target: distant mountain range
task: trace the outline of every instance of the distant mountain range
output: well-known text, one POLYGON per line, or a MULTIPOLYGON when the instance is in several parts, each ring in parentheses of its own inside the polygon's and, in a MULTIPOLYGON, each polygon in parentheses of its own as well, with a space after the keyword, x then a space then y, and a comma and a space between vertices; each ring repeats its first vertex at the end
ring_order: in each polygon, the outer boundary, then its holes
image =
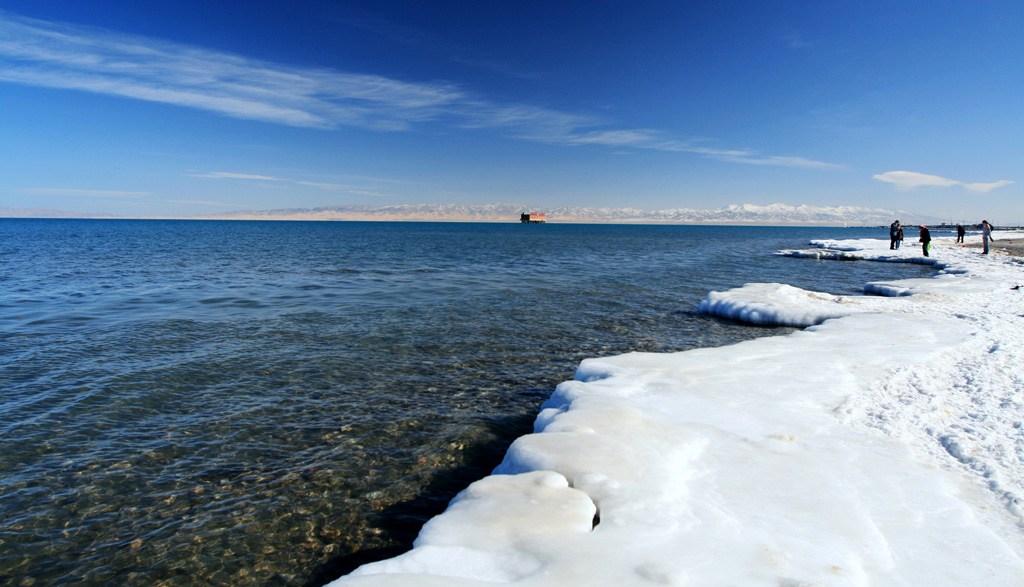
MULTIPOLYGON (((907 224, 938 224, 940 219, 901 210, 845 206, 831 207, 780 204, 760 205, 732 205, 721 208, 705 210, 682 208, 651 211, 635 208, 585 207, 540 207, 509 203, 490 204, 439 204, 372 206, 336 206, 231 212, 190 217, 196 219, 253 220, 337 220, 360 221, 438 221, 461 222, 518 222, 521 212, 546 213, 548 222, 560 223, 700 224, 858 226, 887 225, 897 218, 907 224)), ((114 217, 110 215, 76 213, 40 208, 0 208, 0 217, 81 218, 114 217)))
POLYGON ((517 222, 522 212, 546 213, 548 222, 557 223, 704 224, 797 225, 839 226, 844 225, 887 225, 898 218, 905 223, 936 224, 940 219, 900 210, 843 206, 839 207, 793 206, 784 204, 758 205, 731 205, 723 208, 706 210, 680 208, 653 211, 635 208, 587 207, 539 207, 520 204, 500 203, 496 204, 447 204, 368 206, 332 206, 309 209, 288 209, 223 213, 201 217, 211 219, 324 220, 517 222))

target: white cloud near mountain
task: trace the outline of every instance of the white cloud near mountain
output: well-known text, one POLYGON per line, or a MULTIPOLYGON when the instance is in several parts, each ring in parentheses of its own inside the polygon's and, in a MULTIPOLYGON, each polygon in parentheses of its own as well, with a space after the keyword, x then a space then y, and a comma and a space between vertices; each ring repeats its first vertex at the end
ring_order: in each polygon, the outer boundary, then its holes
POLYGON ((874 175, 872 178, 885 182, 894 184, 900 190, 909 190, 921 187, 941 187, 960 186, 977 193, 986 193, 997 188, 1014 183, 1009 180, 1002 180, 986 183, 968 183, 939 176, 907 171, 891 171, 874 175))
POLYGON ((987 193, 987 192, 1000 187, 1014 183, 1013 181, 1007 180, 999 180, 999 181, 987 183, 976 183, 962 184, 969 190, 981 193, 987 193))

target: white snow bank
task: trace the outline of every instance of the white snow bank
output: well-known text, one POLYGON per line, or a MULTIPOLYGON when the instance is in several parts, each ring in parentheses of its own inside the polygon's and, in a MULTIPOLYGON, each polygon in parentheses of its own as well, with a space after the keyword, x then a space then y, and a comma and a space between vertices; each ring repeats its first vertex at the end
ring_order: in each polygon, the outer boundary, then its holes
POLYGON ((699 312, 760 325, 781 325, 799 327, 811 326, 832 318, 846 316, 861 309, 854 306, 856 299, 850 296, 838 296, 817 292, 811 292, 787 285, 768 283, 752 283, 740 288, 724 292, 712 292, 699 304, 699 312))
MULTIPOLYGON (((832 296, 774 284, 751 284, 704 301, 733 318, 808 324, 834 318, 793 334, 673 354, 638 353, 583 361, 574 380, 560 384, 537 418, 535 433, 516 440, 494 474, 470 486, 423 529, 412 551, 390 560, 367 565, 331 584, 335 587, 381 585, 742 585, 746 586, 851 585, 1024 585, 1024 544, 1019 507, 1024 496, 1024 378, 1019 373, 1024 355, 1024 291, 1024 267, 1007 257, 983 255, 937 242, 929 259, 956 271, 928 279, 878 285, 875 291, 903 297, 832 296)), ((860 258, 885 257, 877 240, 833 243, 860 258)))

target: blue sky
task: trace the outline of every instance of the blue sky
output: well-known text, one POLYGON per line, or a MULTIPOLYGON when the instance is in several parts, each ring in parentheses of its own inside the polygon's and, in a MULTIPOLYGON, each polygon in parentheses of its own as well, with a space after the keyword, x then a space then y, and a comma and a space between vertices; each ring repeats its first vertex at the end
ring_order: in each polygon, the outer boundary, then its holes
POLYGON ((307 208, 327 205, 515 202, 535 206, 603 206, 660 209, 772 203, 899 208, 952 220, 1024 223, 1024 66, 1024 1, 828 2, 712 1, 704 2, 416 1, 0 0, 0 205, 135 215, 190 215, 254 209, 307 208))

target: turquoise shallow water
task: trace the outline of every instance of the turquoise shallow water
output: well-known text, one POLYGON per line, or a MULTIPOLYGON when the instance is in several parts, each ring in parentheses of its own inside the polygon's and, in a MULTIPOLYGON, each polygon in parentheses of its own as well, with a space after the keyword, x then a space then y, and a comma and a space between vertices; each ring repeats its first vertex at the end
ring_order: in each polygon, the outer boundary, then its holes
POLYGON ((931 269, 913 265, 827 262, 772 256, 775 249, 803 247, 810 238, 884 238, 885 230, 836 229, 409 223, 342 223, 0 219, 0 584, 303 585, 324 582, 359 563, 406 549, 423 521, 442 510, 453 494, 494 467, 512 439, 529 431, 538 407, 584 358, 639 350, 661 352, 720 345, 789 331, 745 326, 694 314, 705 294, 755 281, 781 282, 832 293, 858 293, 866 281, 927 275, 931 269))

